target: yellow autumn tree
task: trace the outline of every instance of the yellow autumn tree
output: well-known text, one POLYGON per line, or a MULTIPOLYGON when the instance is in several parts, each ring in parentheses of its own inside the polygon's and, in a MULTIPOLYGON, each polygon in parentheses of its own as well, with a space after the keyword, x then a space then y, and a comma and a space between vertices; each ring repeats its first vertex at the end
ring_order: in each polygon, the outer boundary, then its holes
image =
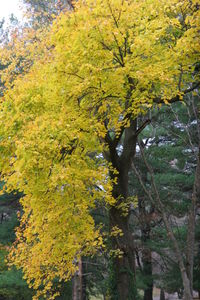
MULTIPOLYGON (((104 246, 100 231, 96 228, 90 212, 99 203, 110 206, 109 213, 111 226, 124 234, 113 238, 113 249, 120 251, 120 256, 115 258, 116 285, 119 299, 134 299, 135 271, 134 244, 133 237, 129 229, 129 215, 122 213, 120 207, 127 207, 130 202, 128 187, 130 165, 136 150, 137 137, 150 120, 139 126, 137 120, 138 115, 144 114, 154 106, 181 100, 184 94, 195 89, 199 84, 199 78, 195 70, 199 57, 199 3, 193 0, 147 0, 80 0, 75 5, 73 12, 63 13, 55 21, 50 31, 43 36, 43 44, 39 43, 27 52, 27 57, 35 58, 34 64, 24 76, 19 76, 9 85, 1 102, 0 126, 1 148, 1 179, 5 181, 7 191, 19 190, 25 194, 21 202, 24 211, 16 235, 16 241, 11 251, 12 261, 18 268, 22 268, 25 277, 30 286, 37 290, 36 299, 41 295, 47 295, 48 299, 54 299, 56 295, 53 290, 53 279, 68 280, 77 270, 77 262, 81 256, 93 255, 98 248, 104 246), (40 55, 34 56, 36 49, 40 55)), ((182 277, 187 299, 191 298, 187 277, 183 270, 182 277)))

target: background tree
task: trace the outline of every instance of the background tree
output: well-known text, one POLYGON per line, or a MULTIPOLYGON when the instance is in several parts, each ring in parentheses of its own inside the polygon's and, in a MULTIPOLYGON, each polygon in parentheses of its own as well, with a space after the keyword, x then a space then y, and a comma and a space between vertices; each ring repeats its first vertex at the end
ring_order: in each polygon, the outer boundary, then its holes
MULTIPOLYGON (((144 130, 140 146, 145 147, 146 160, 154 168, 154 181, 167 214, 182 253, 184 261, 188 266, 194 262, 189 263, 188 259, 194 260, 195 250, 194 243, 195 227, 190 225, 191 220, 190 213, 192 205, 194 183, 197 179, 195 177, 195 170, 196 164, 198 169, 199 127, 198 107, 199 103, 199 98, 191 95, 185 99, 185 106, 181 103, 175 103, 170 106, 164 107, 160 110, 152 113, 152 120, 151 125, 144 130), (188 235, 193 238, 193 248, 191 248, 191 240, 187 240, 188 235), (188 250, 192 257, 188 258, 188 250)), ((182 283, 179 269, 179 280, 172 274, 179 265, 173 256, 173 248, 171 244, 166 241, 167 237, 163 232, 162 213, 157 205, 156 201, 152 203, 155 191, 152 185, 151 175, 146 165, 142 165, 140 156, 138 151, 138 158, 135 163, 140 171, 139 181, 142 185, 143 189, 141 191, 137 189, 137 185, 133 180, 132 184, 134 193, 138 194, 140 200, 139 205, 138 219, 141 226, 141 236, 144 228, 148 234, 147 241, 145 248, 149 251, 153 251, 158 253, 160 262, 162 265, 164 277, 168 278, 166 289, 173 291, 182 289, 182 283), (157 238, 156 244, 151 243, 157 238), (145 190, 145 194, 142 199, 142 194, 145 190), (146 204, 141 200, 144 198, 146 204), (161 241, 163 238, 163 246, 161 241), (142 206, 142 211, 139 207, 142 206)), ((194 224, 198 208, 199 199, 195 204, 193 219, 194 224)), ((152 255, 150 252, 148 263, 152 265, 152 255)), ((191 286, 193 280, 191 275, 189 275, 191 286)), ((152 276, 152 267, 149 274, 152 276)), ((162 271, 159 267, 159 272, 162 271)))
POLYGON ((73 8, 72 1, 70 0, 52 0, 48 1, 42 0, 37 1, 35 0, 23 0, 25 7, 26 14, 28 21, 29 26, 30 26, 35 29, 39 27, 40 28, 48 25, 52 23, 56 16, 57 16, 62 12, 68 10, 72 10, 73 8))

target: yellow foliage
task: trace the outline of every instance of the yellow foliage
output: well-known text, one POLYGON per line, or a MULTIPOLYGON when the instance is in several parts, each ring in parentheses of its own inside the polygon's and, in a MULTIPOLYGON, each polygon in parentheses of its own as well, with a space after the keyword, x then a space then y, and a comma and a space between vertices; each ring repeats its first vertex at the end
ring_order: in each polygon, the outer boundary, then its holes
MULTIPOLYGON (((92 255, 98 248, 103 246, 103 241, 99 230, 95 228, 94 221, 89 212, 98 202, 114 205, 115 201, 112 196, 112 185, 115 181, 109 179, 109 164, 98 156, 106 150, 104 139, 108 131, 118 136, 122 126, 130 127, 130 120, 145 112, 154 105, 154 100, 159 98, 166 103, 170 103, 170 99, 178 95, 194 81, 199 79, 192 74, 196 63, 199 59, 199 12, 196 1, 162 0, 83 0, 76 3, 74 12, 65 13, 58 17, 49 31, 39 33, 39 37, 33 41, 33 32, 11 42, 15 44, 14 53, 10 47, 1 50, 1 59, 8 63, 8 67, 3 77, 7 90, 1 102, 0 121, 1 153, 0 167, 2 180, 6 181, 7 191, 18 190, 24 193, 21 203, 24 211, 16 234, 17 238, 10 255, 11 262, 23 269, 24 275, 30 286, 39 291, 37 296, 52 292, 52 281, 56 277, 67 281, 77 270, 76 262, 81 256, 92 255), (16 73, 19 61, 24 74, 16 73), (45 288, 40 291, 41 285, 45 288)), ((130 202, 120 204, 126 214, 130 202)), ((115 255, 122 255, 119 251, 115 251, 115 255)))

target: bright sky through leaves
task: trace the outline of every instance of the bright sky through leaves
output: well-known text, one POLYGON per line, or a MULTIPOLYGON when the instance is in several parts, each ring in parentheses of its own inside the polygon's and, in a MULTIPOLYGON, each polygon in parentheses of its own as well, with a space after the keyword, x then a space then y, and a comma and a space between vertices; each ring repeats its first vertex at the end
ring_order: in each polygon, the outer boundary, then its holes
POLYGON ((18 18, 22 18, 22 9, 20 9, 20 6, 22 6, 22 4, 20 0, 9 0, 3 1, 5 0, 0 0, 0 19, 5 18, 7 19, 12 13, 18 18))

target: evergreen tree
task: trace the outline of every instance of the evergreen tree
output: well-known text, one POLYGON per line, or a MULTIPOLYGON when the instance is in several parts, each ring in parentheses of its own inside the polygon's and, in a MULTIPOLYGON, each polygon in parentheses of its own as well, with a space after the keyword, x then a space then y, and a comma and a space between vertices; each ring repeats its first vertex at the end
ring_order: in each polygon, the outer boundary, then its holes
MULTIPOLYGON (((185 104, 179 103, 164 107, 151 113, 151 124, 145 129, 140 137, 140 144, 134 164, 140 172, 140 179, 148 192, 144 194, 144 190, 140 181, 137 183, 138 176, 132 178, 130 185, 133 194, 137 194, 139 203, 138 210, 134 215, 137 216, 141 239, 139 258, 137 258, 142 260, 138 264, 147 281, 152 278, 147 285, 149 287, 145 292, 144 299, 152 299, 152 281, 155 274, 152 273, 152 252, 156 252, 159 258, 157 263, 162 264, 162 269, 159 268, 160 275, 157 284, 171 292, 178 292, 180 295, 183 288, 180 272, 177 262, 173 254, 173 245, 168 241, 168 237, 163 223, 162 216, 152 201, 149 201, 151 194, 155 197, 155 192, 152 186, 152 182, 148 170, 141 157, 141 149, 142 147, 149 165, 153 168, 156 187, 164 206, 180 248, 183 254, 184 260, 187 260, 187 242, 187 220, 190 209, 194 183, 195 171, 197 160, 199 144, 199 120, 198 116, 199 106, 199 100, 198 96, 191 95, 186 98, 185 104)), ((197 201, 195 209, 197 212, 198 206, 197 201)))

